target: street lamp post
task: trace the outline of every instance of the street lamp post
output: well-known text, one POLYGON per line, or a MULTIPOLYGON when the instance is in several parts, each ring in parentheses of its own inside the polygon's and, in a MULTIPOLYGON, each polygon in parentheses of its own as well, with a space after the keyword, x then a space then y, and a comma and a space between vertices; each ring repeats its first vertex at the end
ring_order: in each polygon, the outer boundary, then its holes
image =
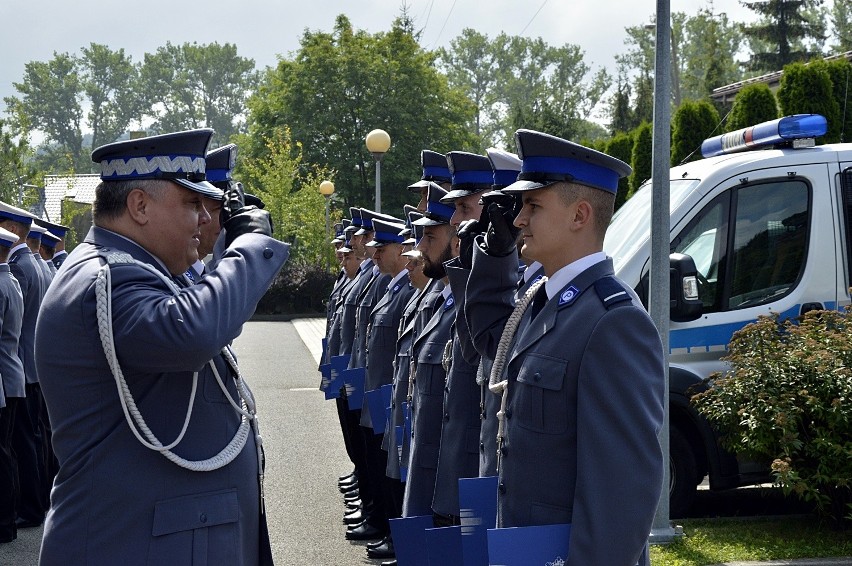
POLYGON ((366 145, 376 162, 376 178, 375 201, 375 212, 381 212, 381 162, 385 153, 390 149, 391 141, 389 134, 385 131, 380 129, 374 129, 366 135, 366 145))
POLYGON ((319 184, 319 191, 325 198, 325 234, 329 236, 330 230, 329 213, 330 199, 336 189, 334 185, 331 181, 325 180, 319 184))

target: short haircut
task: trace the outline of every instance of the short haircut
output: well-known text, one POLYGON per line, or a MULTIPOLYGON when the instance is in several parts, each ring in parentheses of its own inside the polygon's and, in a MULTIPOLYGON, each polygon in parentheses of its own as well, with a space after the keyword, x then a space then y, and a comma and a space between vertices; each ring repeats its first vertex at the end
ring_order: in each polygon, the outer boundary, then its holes
POLYGON ((143 190, 154 198, 160 198, 171 182, 167 180, 157 179, 144 179, 140 180, 103 181, 96 187, 92 213, 94 225, 98 225, 102 222, 118 218, 126 211, 127 196, 135 189, 143 190))
POLYGON ((30 226, 26 224, 8 218, 2 217, 0 220, 0 227, 3 227, 12 232, 21 238, 26 239, 30 230, 30 226))
POLYGON ((569 205, 579 200, 585 200, 590 204, 594 212, 595 220, 595 231, 602 242, 614 212, 615 194, 607 191, 576 183, 566 182, 560 182, 553 186, 565 204, 569 205))

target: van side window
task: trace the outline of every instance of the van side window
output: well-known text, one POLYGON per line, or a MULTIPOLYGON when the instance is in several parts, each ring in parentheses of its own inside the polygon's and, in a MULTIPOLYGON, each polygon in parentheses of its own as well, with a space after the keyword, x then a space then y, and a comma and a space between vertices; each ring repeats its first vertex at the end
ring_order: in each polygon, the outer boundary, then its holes
POLYGON ((703 302, 705 313, 739 309, 772 302, 791 291, 800 277, 804 267, 808 240, 810 218, 808 185, 804 181, 784 179, 731 189, 715 199, 694 219, 675 243, 674 250, 692 256, 699 273, 699 295, 703 302))

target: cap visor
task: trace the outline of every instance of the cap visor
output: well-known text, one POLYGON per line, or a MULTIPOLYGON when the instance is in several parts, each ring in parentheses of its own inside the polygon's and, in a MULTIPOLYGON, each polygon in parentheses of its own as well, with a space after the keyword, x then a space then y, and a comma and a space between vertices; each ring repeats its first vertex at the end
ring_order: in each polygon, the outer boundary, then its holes
POLYGON ((425 216, 413 222, 412 224, 422 226, 431 226, 444 225, 449 224, 449 219, 445 220, 435 220, 426 216, 425 216))
POLYGON ((342 253, 348 253, 353 251, 351 248, 344 246, 336 250, 342 253))
POLYGON ((504 188, 500 189, 502 192, 509 193, 521 192, 539 189, 549 186, 558 182, 559 181, 555 181, 547 183, 540 183, 532 181, 517 181, 504 188))
POLYGON ((372 231, 364 228, 362 227, 358 229, 353 235, 364 235, 372 231))
POLYGON ((415 237, 414 239, 413 237, 405 240, 400 244, 405 245, 415 245, 416 243, 415 237))
POLYGON ((421 180, 412 184, 407 187, 410 191, 414 192, 418 192, 425 188, 429 186, 430 181, 426 180, 421 180))
POLYGON ((193 182, 186 179, 169 179, 179 185, 190 190, 201 194, 206 197, 213 199, 220 200, 224 200, 224 192, 217 188, 207 181, 193 182))

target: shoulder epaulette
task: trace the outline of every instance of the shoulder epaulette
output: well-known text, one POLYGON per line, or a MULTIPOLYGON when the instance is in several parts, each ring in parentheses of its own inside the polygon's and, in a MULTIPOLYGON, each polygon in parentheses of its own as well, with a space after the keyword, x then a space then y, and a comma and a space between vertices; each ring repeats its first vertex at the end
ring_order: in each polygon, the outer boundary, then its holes
POLYGON ((624 288, 623 284, 613 277, 608 276, 597 280, 594 285, 596 291, 605 308, 610 309, 626 301, 632 301, 630 293, 624 288))

